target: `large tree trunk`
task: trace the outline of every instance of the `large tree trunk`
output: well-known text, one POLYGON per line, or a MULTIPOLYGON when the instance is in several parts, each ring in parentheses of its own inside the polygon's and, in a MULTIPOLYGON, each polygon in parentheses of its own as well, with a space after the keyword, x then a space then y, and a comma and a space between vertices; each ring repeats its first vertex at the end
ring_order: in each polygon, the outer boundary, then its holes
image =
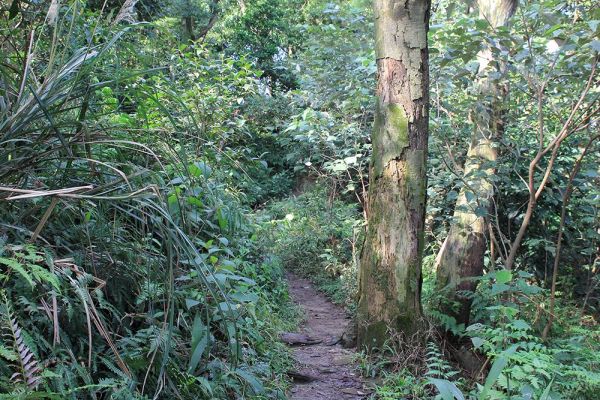
MULTIPOLYGON (((494 194, 494 187, 491 178, 495 172, 493 166, 497 158, 497 141, 503 130, 503 99, 507 93, 506 87, 497 79, 490 79, 489 74, 496 71, 503 72, 503 66, 494 60, 490 48, 481 51, 478 55, 480 62, 478 78, 476 84, 480 100, 472 111, 475 123, 475 127, 464 168, 464 185, 459 193, 454 214, 454 218, 445 243, 438 256, 437 287, 441 289, 446 288, 449 292, 449 302, 459 302, 458 310, 452 307, 445 307, 444 312, 454 317, 458 323, 469 324, 471 301, 470 296, 461 296, 459 292, 473 292, 476 288, 477 282, 474 278, 481 276, 483 272, 484 254, 486 250, 486 233, 488 229, 484 211, 490 211, 494 194)), ((480 17, 487 20, 494 28, 505 25, 516 9, 517 0, 478 0, 480 17)))
POLYGON ((421 267, 426 190, 426 163, 428 128, 428 87, 429 83, 427 38, 430 4, 430 0, 375 0, 376 52, 378 71, 377 104, 375 123, 372 135, 373 154, 370 169, 368 203, 368 227, 361 257, 358 314, 358 344, 364 347, 380 347, 387 338, 388 330, 402 332, 409 336, 418 331, 421 318, 420 294, 421 290, 421 267))

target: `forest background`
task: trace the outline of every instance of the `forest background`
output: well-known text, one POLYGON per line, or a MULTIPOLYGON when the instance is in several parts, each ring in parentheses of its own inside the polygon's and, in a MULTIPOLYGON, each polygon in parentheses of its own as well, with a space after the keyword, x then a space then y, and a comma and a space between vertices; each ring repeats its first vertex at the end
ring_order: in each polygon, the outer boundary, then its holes
MULTIPOLYGON (((0 0, 0 319, 0 399, 285 398, 292 361, 277 333, 293 328, 300 317, 288 297, 283 270, 307 276, 352 315, 356 310, 357 272, 363 238, 376 72, 371 4, 363 0, 231 0, 50 1, 0 0)), ((379 353, 360 356, 362 374, 375 379, 377 398, 443 398, 594 399, 600 389, 598 308, 600 297, 600 142, 598 135, 598 65, 600 11, 593 1, 520 1, 509 24, 500 27, 480 17, 475 2, 434 1, 430 29, 430 125, 423 281, 423 311, 431 327, 423 346, 408 345, 405 337, 392 334, 379 353), (475 292, 439 285, 436 275, 442 247, 459 212, 469 213, 485 222, 485 247, 475 292), (487 77, 501 87, 502 134, 492 147, 498 156, 473 172, 465 167, 479 110, 487 100, 476 85, 482 49, 487 49, 502 68, 487 77), (472 182, 490 184, 494 196, 482 196, 472 182), (469 321, 457 318, 463 299, 470 303, 469 321), (526 179, 534 171, 534 202, 526 179)))

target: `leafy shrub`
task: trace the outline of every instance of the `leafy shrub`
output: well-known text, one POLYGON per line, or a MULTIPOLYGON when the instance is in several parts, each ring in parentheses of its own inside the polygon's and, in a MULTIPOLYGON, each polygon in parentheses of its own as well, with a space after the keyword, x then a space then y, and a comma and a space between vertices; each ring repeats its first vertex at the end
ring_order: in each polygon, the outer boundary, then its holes
POLYGON ((242 58, 208 62, 206 49, 193 47, 173 56, 171 70, 155 66, 168 62, 174 40, 165 21, 148 26, 121 29, 73 2, 73 6, 60 8, 55 25, 45 25, 46 5, 15 1, 25 8, 14 17, 2 13, 3 38, 28 44, 28 38, 37 38, 29 53, 21 54, 20 46, 1 48, 7 62, 0 65, 2 106, 0 148, 2 192, 0 232, 0 280, 2 284, 2 336, 0 340, 0 398, 172 398, 282 397, 285 380, 281 377, 289 362, 286 349, 275 341, 276 331, 287 323, 279 316, 289 312, 280 266, 259 253, 244 196, 229 174, 232 164, 240 171, 261 161, 232 147, 243 134, 239 100, 256 94, 260 75, 242 58), (19 23, 21 18, 35 18, 35 23, 19 23), (161 40, 149 46, 155 33, 161 40))
MULTIPOLYGON (((467 327, 456 325, 452 318, 442 315, 440 321, 455 334, 470 339, 474 350, 485 356, 491 366, 483 386, 479 385, 463 396, 473 398, 538 398, 549 399, 570 398, 593 399, 600 388, 600 376, 596 372, 599 361, 597 344, 598 330, 592 327, 579 328, 573 320, 562 320, 562 334, 545 343, 539 337, 544 321, 544 291, 532 283, 532 275, 521 271, 513 274, 505 269, 485 275, 482 279, 477 292, 473 295, 475 323, 467 327)), ((437 381, 436 386, 441 392, 452 380, 444 378, 441 382, 437 381)), ((452 395, 442 397, 452 399, 452 395)))

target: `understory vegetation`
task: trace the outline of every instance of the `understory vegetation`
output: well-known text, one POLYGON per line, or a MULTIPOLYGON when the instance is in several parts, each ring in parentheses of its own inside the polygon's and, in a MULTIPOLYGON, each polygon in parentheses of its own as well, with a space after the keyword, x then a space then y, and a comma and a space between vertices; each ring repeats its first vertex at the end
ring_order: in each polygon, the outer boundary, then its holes
MULTIPOLYGON (((300 317, 287 292, 285 270, 307 277, 352 316, 356 309, 359 261, 364 234, 376 67, 369 0, 248 0, 0 1, 0 399, 285 399, 293 360, 277 334, 294 329, 300 317)), ((383 399, 596 399, 600 390, 600 140, 598 136, 598 66, 600 11, 593 1, 521 1, 511 26, 493 30, 473 12, 471 2, 434 1, 430 34, 431 103, 426 226, 423 271, 423 306, 428 328, 420 347, 400 335, 392 335, 384 349, 360 355, 361 372, 375 382, 373 397, 383 399), (479 98, 473 87, 481 44, 487 42, 506 65, 507 97, 503 132, 491 182, 497 194, 491 208, 467 190, 467 207, 486 219, 491 233, 476 291, 461 294, 472 300, 470 324, 461 324, 444 310, 458 307, 435 284, 438 253, 448 234, 457 197, 472 177, 462 175, 479 98), (535 171, 550 171, 511 270, 502 268, 525 217, 529 192, 524 181, 540 144, 539 132, 558 133, 570 118, 572 131, 553 158, 540 161, 535 171), (578 101, 583 113, 570 115, 578 101)))

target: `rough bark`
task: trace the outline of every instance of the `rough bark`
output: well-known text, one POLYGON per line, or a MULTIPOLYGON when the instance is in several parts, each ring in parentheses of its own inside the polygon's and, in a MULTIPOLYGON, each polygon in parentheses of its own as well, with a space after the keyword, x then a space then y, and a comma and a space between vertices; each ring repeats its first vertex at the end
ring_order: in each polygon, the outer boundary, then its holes
MULTIPOLYGON (((456 203, 453 221, 445 243, 438 256, 437 285, 438 289, 446 289, 449 295, 448 303, 455 302, 459 305, 458 309, 446 306, 443 312, 454 317, 458 323, 468 324, 472 300, 467 296, 462 296, 459 292, 473 292, 476 288, 477 282, 475 278, 482 275, 484 266, 484 256, 487 246, 486 238, 487 224, 483 213, 476 213, 476 208, 491 210, 494 187, 490 178, 495 172, 493 166, 497 158, 497 141, 503 132, 503 99, 508 91, 499 80, 489 79, 489 73, 495 71, 503 72, 503 67, 493 59, 491 49, 483 49, 478 55, 480 63, 476 85, 480 100, 472 113, 475 122, 475 126, 464 169, 464 185, 461 189, 456 203), (469 192, 476 200, 475 204, 466 198, 469 192)), ((479 0, 478 5, 481 18, 486 19, 493 28, 506 25, 516 8, 517 0, 479 0)))
POLYGON ((372 134, 373 155, 370 168, 368 202, 368 227, 362 252, 359 281, 359 301, 357 313, 359 346, 369 348, 381 346, 388 337, 388 330, 402 332, 409 336, 418 331, 421 318, 421 267, 426 190, 426 161, 428 122, 428 57, 427 38, 430 4, 430 0, 375 0, 376 52, 378 71, 377 104, 375 123, 372 134))

